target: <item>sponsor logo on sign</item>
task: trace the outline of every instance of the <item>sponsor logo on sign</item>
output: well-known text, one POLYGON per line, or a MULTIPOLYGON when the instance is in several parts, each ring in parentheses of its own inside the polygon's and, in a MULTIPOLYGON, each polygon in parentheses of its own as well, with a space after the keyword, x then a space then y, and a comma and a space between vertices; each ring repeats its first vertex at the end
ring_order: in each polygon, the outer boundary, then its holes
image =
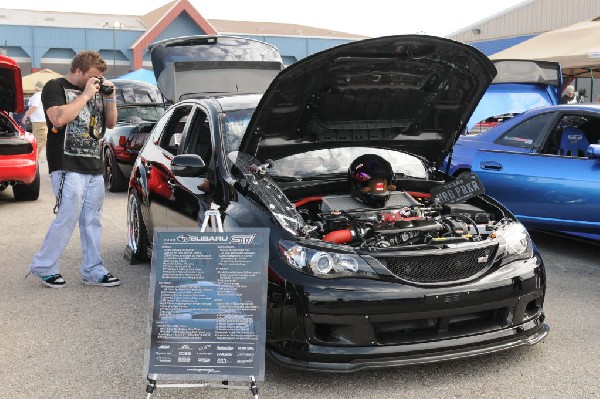
POLYGON ((181 234, 177 237, 177 241, 182 242, 213 242, 217 241, 222 242, 228 242, 228 237, 224 236, 201 236, 181 234))
POLYGON ((231 243, 250 244, 253 242, 256 236, 257 235, 254 234, 250 235, 232 235, 231 238, 231 243))

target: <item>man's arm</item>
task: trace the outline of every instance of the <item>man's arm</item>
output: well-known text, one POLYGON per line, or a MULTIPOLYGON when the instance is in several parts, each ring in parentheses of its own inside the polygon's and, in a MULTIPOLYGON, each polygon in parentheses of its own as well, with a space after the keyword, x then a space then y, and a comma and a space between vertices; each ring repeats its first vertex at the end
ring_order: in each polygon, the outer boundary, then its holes
POLYGON ((26 112, 23 117, 23 120, 26 120, 31 114, 37 110, 37 107, 32 105, 33 106, 29 106, 28 110, 26 112))
POLYGON ((47 109, 46 112, 48 118, 54 127, 59 128, 64 126, 75 119, 76 119, 79 114, 85 106, 88 101, 98 92, 97 78, 90 78, 86 84, 84 91, 70 103, 58 106, 53 106, 47 109))

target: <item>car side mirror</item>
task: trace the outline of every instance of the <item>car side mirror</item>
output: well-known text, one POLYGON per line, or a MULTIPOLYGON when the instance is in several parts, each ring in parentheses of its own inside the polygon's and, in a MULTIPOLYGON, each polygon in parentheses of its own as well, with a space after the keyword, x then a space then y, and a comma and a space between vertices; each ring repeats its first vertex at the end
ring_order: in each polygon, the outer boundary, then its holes
POLYGON ((174 157, 171 162, 171 170, 175 176, 188 177, 202 177, 206 174, 208 169, 205 163, 199 155, 193 154, 182 154, 174 157))
POLYGON ((590 144, 587 149, 586 154, 589 159, 600 159, 600 144, 590 144))

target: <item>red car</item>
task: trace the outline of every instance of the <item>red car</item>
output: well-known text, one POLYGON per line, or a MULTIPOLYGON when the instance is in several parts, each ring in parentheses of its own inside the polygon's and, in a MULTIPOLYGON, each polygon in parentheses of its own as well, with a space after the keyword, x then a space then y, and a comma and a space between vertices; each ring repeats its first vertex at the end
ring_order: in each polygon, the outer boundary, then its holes
POLYGON ((0 56, 0 192, 12 185, 15 201, 38 200, 40 187, 40 176, 37 152, 37 143, 33 134, 27 132, 10 116, 8 112, 19 113, 23 111, 23 96, 21 72, 15 61, 5 56, 0 56))

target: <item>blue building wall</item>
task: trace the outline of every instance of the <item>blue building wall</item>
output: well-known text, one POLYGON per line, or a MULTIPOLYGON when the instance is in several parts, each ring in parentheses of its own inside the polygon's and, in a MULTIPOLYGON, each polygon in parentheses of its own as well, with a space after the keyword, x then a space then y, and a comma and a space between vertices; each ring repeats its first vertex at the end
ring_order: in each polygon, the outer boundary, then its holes
POLYGON ((202 35, 206 33, 202 30, 186 12, 183 12, 170 24, 168 26, 155 40, 156 41, 177 37, 184 36, 198 35, 202 35))
POLYGON ((143 32, 117 29, 113 32, 113 28, 83 28, 79 29, 69 28, 0 25, 0 41, 3 37, 4 42, 0 42, 0 47, 7 46, 9 55, 16 57, 31 57, 32 68, 41 68, 41 57, 58 58, 71 57, 72 51, 66 51, 62 54, 55 50, 60 49, 70 50, 77 52, 83 50, 110 50, 112 55, 114 38, 114 47, 124 55, 117 58, 131 60, 132 53, 129 47, 143 32))
POLYGON ((292 58, 297 61, 315 53, 332 47, 352 41, 347 39, 313 38, 291 37, 272 36, 252 35, 241 35, 245 37, 258 40, 274 45, 278 49, 285 61, 286 59, 291 60, 292 58))
POLYGON ((478 42, 473 42, 469 44, 478 49, 487 56, 490 56, 496 53, 501 51, 537 36, 538 35, 528 35, 524 36, 500 39, 478 42))
MULTIPOLYGON (((0 25, 0 42, 0 47, 6 46, 8 55, 21 58, 31 57, 31 68, 41 69, 41 58, 55 58, 60 59, 71 58, 73 53, 83 50, 95 50, 100 52, 106 60, 113 60, 113 45, 116 50, 115 58, 119 61, 132 61, 132 53, 130 46, 145 32, 140 30, 132 30, 114 29, 110 26, 106 28, 63 28, 36 26, 0 25)), ((277 47, 282 55, 289 63, 334 46, 352 41, 346 39, 312 38, 254 35, 239 35, 245 37, 267 42, 277 47)), ((175 19, 154 41, 175 37, 206 34, 185 11, 175 19)), ((149 56, 145 53, 144 60, 149 60, 149 56)), ((27 74, 31 71, 24 70, 23 74, 27 74)))

